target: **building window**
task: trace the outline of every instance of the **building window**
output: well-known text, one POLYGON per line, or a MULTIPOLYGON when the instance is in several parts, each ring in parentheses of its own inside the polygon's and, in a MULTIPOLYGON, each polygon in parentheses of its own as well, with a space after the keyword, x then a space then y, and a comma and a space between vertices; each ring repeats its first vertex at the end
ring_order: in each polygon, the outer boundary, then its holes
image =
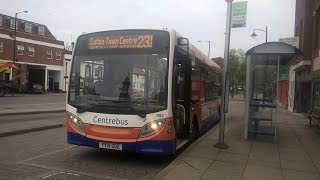
POLYGON ((61 60, 61 52, 56 52, 56 56, 57 56, 56 60, 61 60))
POLYGON ((0 42, 0 53, 3 53, 3 42, 0 42))
POLYGON ((25 32, 32 33, 32 24, 28 23, 25 23, 25 32))
POLYGON ((52 59, 52 50, 47 50, 47 57, 48 59, 52 59))
POLYGON ((2 26, 2 16, 0 16, 0 26, 2 26))
POLYGON ((29 56, 34 57, 35 50, 34 47, 28 47, 29 52, 28 55, 29 56))
POLYGON ((17 45, 17 55, 23 55, 24 50, 24 46, 22 45, 17 45))
POLYGON ((43 26, 39 26, 38 29, 38 35, 40 35, 44 36, 44 27, 43 26))
MULTIPOLYGON (((12 19, 10 21, 10 27, 11 29, 15 29, 15 21, 16 20, 12 19)), ((18 22, 16 22, 16 26, 18 30, 18 22)))
POLYGON ((85 77, 91 77, 91 66, 89 65, 85 65, 85 77))
POLYGON ((102 76, 102 69, 104 69, 100 66, 97 68, 95 68, 95 76, 99 78, 103 77, 102 76))

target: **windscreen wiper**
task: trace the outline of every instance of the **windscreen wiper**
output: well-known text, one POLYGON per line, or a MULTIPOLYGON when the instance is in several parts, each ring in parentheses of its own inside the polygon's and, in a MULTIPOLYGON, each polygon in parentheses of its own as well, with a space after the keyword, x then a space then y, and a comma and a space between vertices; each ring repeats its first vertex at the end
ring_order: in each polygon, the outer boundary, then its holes
POLYGON ((76 106, 77 110, 78 111, 76 112, 80 114, 88 111, 94 107, 93 105, 88 105, 86 106, 76 106))
POLYGON ((138 114, 141 118, 145 118, 146 117, 146 113, 143 113, 138 110, 131 105, 128 105, 129 108, 137 113, 137 116, 138 114))

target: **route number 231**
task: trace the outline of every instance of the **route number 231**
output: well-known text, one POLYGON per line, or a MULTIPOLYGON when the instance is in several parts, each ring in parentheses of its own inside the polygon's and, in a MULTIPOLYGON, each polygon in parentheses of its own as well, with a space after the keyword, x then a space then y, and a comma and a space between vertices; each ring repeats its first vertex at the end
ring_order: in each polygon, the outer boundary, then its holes
POLYGON ((153 35, 142 35, 138 37, 138 41, 137 48, 152 48, 153 46, 153 35))

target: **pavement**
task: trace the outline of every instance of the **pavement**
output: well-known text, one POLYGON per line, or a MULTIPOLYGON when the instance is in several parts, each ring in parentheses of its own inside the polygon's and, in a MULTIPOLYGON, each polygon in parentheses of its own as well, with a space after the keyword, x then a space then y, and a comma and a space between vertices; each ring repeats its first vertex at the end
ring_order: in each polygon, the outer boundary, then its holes
MULTIPOLYGON (((32 115, 43 114, 50 114, 61 113, 65 112, 65 94, 43 94, 39 95, 29 94, 15 94, 14 96, 10 96, 0 97, 1 102, 0 109, 0 137, 19 134, 55 128, 63 126, 62 119, 63 121, 63 115, 57 120, 49 120, 45 117, 37 118, 33 118, 32 115), (30 115, 28 121, 25 120, 27 115, 30 115)), ((51 115, 46 115, 49 117, 51 115)))
POLYGON ((29 94, 17 94, 13 96, 8 96, 0 97, 1 102, 0 107, 0 116, 14 115, 25 114, 34 114, 38 113, 57 112, 61 112, 65 111, 65 94, 43 94, 39 95, 29 94))
POLYGON ((243 120, 243 113, 244 101, 239 96, 233 100, 231 98, 230 106, 226 121, 225 141, 229 148, 225 150, 216 149, 212 146, 218 141, 219 133, 219 125, 215 127, 191 145, 170 164, 156 175, 152 178, 167 180, 175 179, 192 180, 199 179, 203 180, 207 179, 214 180, 282 180, 320 180, 320 132, 319 128, 309 126, 306 118, 299 114, 289 112, 282 109, 278 110, 278 122, 277 126, 278 138, 275 142, 273 138, 259 137, 243 140, 244 129, 243 120))

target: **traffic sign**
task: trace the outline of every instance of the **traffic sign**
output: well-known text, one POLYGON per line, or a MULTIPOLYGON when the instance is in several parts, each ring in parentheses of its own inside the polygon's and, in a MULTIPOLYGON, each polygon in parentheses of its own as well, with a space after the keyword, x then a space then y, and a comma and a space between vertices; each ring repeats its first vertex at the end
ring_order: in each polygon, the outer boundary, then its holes
POLYGON ((242 2, 237 2, 233 3, 234 6, 232 16, 232 28, 246 27, 246 23, 247 9, 247 1, 240 1, 242 2))

